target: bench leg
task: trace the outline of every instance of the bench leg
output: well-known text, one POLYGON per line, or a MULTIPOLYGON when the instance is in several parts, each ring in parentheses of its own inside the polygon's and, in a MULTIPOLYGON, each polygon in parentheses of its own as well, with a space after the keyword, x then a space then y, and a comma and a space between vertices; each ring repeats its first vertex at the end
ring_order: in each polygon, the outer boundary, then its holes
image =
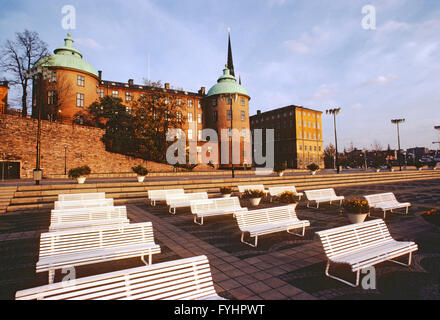
POLYGON ((50 269, 48 273, 48 280, 49 284, 52 284, 54 281, 55 274, 55 270, 54 269, 50 269))
POLYGON ((404 263, 394 260, 388 260, 390 261, 403 266, 409 267, 411 265, 412 259, 412 252, 410 252, 409 255, 408 259, 408 263, 406 263, 408 264, 404 263))
POLYGON ((151 206, 156 206, 156 201, 155 200, 151 200, 151 206))
POLYGON ((252 247, 257 247, 258 240, 258 236, 255 236, 255 239, 254 244, 244 241, 244 232, 242 232, 241 241, 241 242, 246 244, 252 247))
POLYGON ((175 215, 176 213, 176 208, 175 207, 173 208, 169 207, 169 213, 170 213, 175 215))
POLYGON ((195 215, 194 218, 194 223, 198 224, 199 225, 203 225, 203 217, 202 215, 201 220, 199 223, 197 220, 197 215, 195 215))
POLYGON ((356 273, 356 281, 354 284, 350 282, 330 274, 329 271, 330 265, 330 261, 327 261, 327 264, 325 272, 326 276, 327 276, 335 280, 339 281, 352 287, 358 287, 359 285, 360 275, 360 271, 359 269, 356 273))
POLYGON ((303 196, 299 195, 298 194, 298 199, 299 197, 298 201, 301 201, 301 197, 303 196))
POLYGON ((152 263, 152 254, 149 254, 148 257, 148 262, 145 261, 145 257, 144 255, 142 256, 141 257, 142 262, 146 265, 151 265, 152 263))
POLYGON ((302 234, 294 233, 295 232, 290 232, 288 228, 287 232, 290 234, 295 235, 302 237, 306 236, 305 235, 305 226, 303 226, 302 229, 302 234))

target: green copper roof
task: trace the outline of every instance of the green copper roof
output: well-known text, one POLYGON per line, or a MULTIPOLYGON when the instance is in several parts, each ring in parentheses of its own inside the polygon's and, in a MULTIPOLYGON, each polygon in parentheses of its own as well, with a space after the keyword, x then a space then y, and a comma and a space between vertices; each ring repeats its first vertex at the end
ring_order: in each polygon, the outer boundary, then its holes
POLYGON ((41 59, 35 64, 34 68, 38 66, 51 67, 61 67, 70 68, 78 70, 95 75, 98 78, 98 74, 94 68, 88 63, 82 59, 82 54, 72 46, 74 41, 70 38, 71 34, 68 34, 64 45, 54 50, 54 54, 41 59))
POLYGON ((236 93, 244 95, 249 97, 247 91, 244 87, 237 83, 235 77, 231 75, 227 65, 223 71, 223 75, 218 79, 218 83, 211 88, 208 92, 207 97, 211 96, 216 95, 228 93, 236 93))

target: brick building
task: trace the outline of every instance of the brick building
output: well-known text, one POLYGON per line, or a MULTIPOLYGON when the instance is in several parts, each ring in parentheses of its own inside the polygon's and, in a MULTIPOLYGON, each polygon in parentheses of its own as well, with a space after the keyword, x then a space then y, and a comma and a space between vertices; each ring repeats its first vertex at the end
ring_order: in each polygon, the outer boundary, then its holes
MULTIPOLYGON (((235 78, 230 39, 228 46, 228 63, 217 83, 205 94, 205 87, 201 87, 197 92, 190 92, 172 89, 167 82, 163 88, 135 84, 131 79, 125 83, 102 79, 102 71, 97 71, 88 63, 84 60, 82 54, 72 46, 74 42, 68 33, 64 46, 54 49, 54 54, 42 59, 35 64, 34 69, 41 67, 46 70, 43 76, 39 78, 34 78, 33 91, 32 116, 36 117, 38 113, 38 106, 42 106, 41 115, 43 119, 57 119, 82 121, 74 118, 77 113, 84 110, 94 102, 108 95, 121 98, 128 112, 132 111, 132 103, 142 95, 147 95, 159 91, 169 96, 181 107, 179 112, 186 121, 182 126, 189 140, 198 139, 198 144, 197 150, 200 154, 202 145, 201 132, 203 128, 211 128, 217 131, 219 136, 222 129, 230 128, 242 130, 249 129, 249 102, 250 98, 247 92, 235 78)), ((243 164, 245 156, 245 137, 241 136, 240 164, 243 164)), ((221 156, 220 150, 218 154, 219 160, 221 156)), ((201 158, 198 154, 199 163, 201 158)))
MULTIPOLYGON (((265 112, 257 111, 256 115, 250 117, 250 122, 251 130, 258 129, 274 129, 275 144, 274 145, 275 163, 284 163, 290 168, 304 168, 311 163, 315 163, 324 168, 324 163, 322 119, 322 112, 299 106, 292 105, 265 112)), ((265 144, 265 137, 263 134, 263 149, 265 144)))

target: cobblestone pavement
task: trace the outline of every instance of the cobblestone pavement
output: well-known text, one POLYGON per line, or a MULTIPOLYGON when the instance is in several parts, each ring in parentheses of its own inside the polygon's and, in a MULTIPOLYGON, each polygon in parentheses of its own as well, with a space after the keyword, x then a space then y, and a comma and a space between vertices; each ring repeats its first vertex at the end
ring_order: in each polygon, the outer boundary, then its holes
MULTIPOLYGON (((360 288, 353 288, 324 276, 325 259, 320 242, 314 232, 348 224, 347 218, 341 214, 338 206, 325 205, 319 209, 308 209, 303 201, 297 206, 298 218, 310 220, 311 225, 303 239, 283 232, 260 237, 258 248, 252 248, 240 242, 240 231, 232 216, 206 218, 204 227, 194 224, 189 210, 182 209, 175 215, 169 214, 166 206, 132 205, 127 206, 130 223, 149 221, 153 223, 156 241, 161 245, 162 253, 153 257, 153 263, 207 254, 210 262, 215 286, 218 293, 225 298, 245 300, 326 299, 440 299, 440 228, 427 222, 420 216, 420 212, 434 208, 440 209, 440 180, 336 188, 336 192, 347 197, 391 191, 395 193, 398 200, 413 203, 409 215, 387 214, 386 221, 395 240, 413 240, 419 245, 419 251, 414 255, 413 264, 408 268, 388 262, 376 265, 377 289, 364 290, 360 288)), ((35 274, 35 265, 38 259, 39 234, 48 230, 49 213, 24 213, 0 217, 0 299, 13 299, 16 290, 47 284, 47 273, 35 274)), ((76 267, 76 276, 81 277, 143 265, 139 258, 119 261, 76 267)), ((350 280, 355 277, 347 270, 337 268, 342 277, 350 280)), ((64 275, 57 271, 55 281, 61 281, 64 275)), ((279 205, 265 202, 260 207, 279 205)), ((368 219, 379 218, 382 214, 378 213, 368 219)))

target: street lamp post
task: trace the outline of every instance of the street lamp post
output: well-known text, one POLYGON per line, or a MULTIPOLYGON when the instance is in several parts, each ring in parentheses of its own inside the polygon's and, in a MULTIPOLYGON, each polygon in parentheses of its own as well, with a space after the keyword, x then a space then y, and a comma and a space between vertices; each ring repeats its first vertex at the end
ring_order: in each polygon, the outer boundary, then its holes
POLYGON ((390 121, 392 122, 390 123, 396 124, 397 126, 398 145, 398 156, 400 171, 402 171, 401 156, 400 157, 401 152, 400 141, 400 133, 399 124, 405 122, 405 119, 394 119, 390 121))
POLYGON ((332 109, 326 110, 326 114, 332 114, 334 117, 334 123, 335 141, 335 149, 336 153, 335 160, 336 170, 339 175, 340 171, 338 160, 338 148, 337 139, 336 120, 336 115, 340 113, 341 109, 342 108, 334 108, 336 109, 332 109))
POLYGON ((364 161, 365 171, 369 170, 368 169, 367 158, 367 154, 366 149, 361 150, 363 151, 364 155, 364 161))
MULTIPOLYGON (((437 153, 436 153, 438 158, 440 151, 440 138, 439 141, 433 142, 433 144, 438 144, 437 153)), ((434 129, 439 131, 439 135, 440 133, 440 126, 435 126, 434 129)))
POLYGON ((67 150, 68 146, 66 144, 64 147, 65 152, 64 157, 64 175, 67 175, 67 150))
POLYGON ((42 178, 41 163, 41 113, 42 103, 41 99, 43 82, 43 80, 48 80, 52 73, 47 67, 38 66, 34 69, 30 71, 26 75, 26 77, 36 79, 38 82, 37 86, 38 88, 38 92, 36 92, 37 98, 36 96, 37 112, 37 133, 36 156, 36 167, 34 171, 34 179, 37 185, 39 185, 42 178))

